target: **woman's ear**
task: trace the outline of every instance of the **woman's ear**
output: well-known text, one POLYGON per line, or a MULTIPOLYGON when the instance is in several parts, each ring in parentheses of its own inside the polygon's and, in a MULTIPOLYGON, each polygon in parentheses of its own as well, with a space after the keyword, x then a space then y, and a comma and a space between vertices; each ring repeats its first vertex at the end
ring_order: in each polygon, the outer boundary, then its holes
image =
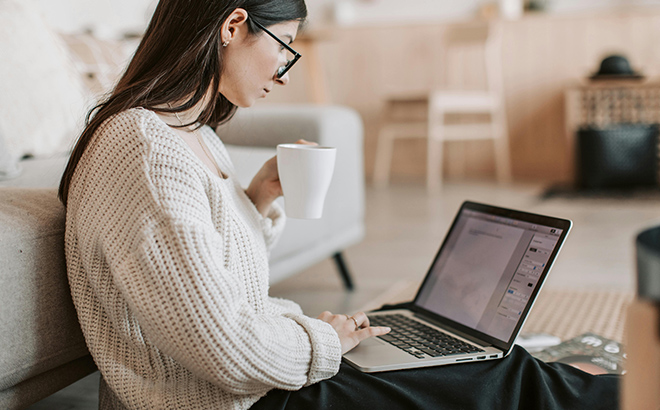
POLYGON ((245 25, 247 21, 248 15, 247 11, 241 8, 237 8, 229 15, 223 23, 221 29, 221 37, 223 44, 225 47, 230 44, 232 40, 234 40, 240 31, 246 27, 245 25))

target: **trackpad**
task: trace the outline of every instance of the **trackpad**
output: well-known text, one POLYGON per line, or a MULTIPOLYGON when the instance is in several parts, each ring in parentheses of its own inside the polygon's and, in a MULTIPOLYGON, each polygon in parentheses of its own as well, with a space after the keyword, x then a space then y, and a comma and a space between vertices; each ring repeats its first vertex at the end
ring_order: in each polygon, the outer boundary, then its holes
POLYGON ((385 346, 389 345, 385 342, 381 340, 374 337, 372 337, 362 341, 356 348, 356 349, 361 347, 365 348, 367 347, 371 348, 377 346, 385 346))
MULTIPOLYGON (((393 346, 389 345, 388 343, 376 338, 370 338, 363 341, 356 347, 350 351, 346 353, 346 355, 353 356, 368 357, 372 358, 375 357, 379 357, 381 361, 384 353, 385 355, 393 353, 393 346)), ((395 352, 398 349, 394 349, 395 352)))

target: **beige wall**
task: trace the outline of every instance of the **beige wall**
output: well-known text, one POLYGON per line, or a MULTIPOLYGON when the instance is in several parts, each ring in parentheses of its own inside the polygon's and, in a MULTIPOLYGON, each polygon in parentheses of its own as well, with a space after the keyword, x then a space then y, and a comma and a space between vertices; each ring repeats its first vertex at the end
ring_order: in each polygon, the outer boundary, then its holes
MULTIPOLYGON (((633 66, 653 78, 660 73, 660 9, 650 8, 641 12, 588 14, 582 15, 528 15, 522 20, 504 22, 504 72, 505 94, 509 125, 513 173, 516 180, 552 181, 570 180, 572 167, 568 155, 568 143, 564 134, 564 89, 594 72, 602 57, 611 52, 623 53, 628 56, 633 66)), ((367 175, 372 173, 380 109, 388 92, 428 90, 441 84, 442 63, 439 56, 439 46, 445 28, 444 24, 356 27, 337 30, 325 41, 320 42, 320 60, 325 71, 332 102, 353 107, 361 113, 365 122, 366 132, 365 146, 367 175)), ((448 146, 447 159, 464 162, 468 176, 489 178, 494 168, 489 144, 480 142, 448 146)), ((395 146, 394 177, 422 177, 425 171, 425 147, 422 141, 405 141, 395 146)), ((277 90, 270 102, 293 102, 308 101, 306 71, 302 63, 293 70, 290 87, 277 90)))

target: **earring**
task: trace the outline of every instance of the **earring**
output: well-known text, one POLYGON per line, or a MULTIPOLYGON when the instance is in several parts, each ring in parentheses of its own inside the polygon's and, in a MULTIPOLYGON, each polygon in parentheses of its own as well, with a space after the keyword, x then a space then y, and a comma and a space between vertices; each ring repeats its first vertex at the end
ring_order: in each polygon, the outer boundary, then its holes
POLYGON ((227 47, 229 43, 229 40, 228 40, 222 43, 222 45, 223 47, 227 47))

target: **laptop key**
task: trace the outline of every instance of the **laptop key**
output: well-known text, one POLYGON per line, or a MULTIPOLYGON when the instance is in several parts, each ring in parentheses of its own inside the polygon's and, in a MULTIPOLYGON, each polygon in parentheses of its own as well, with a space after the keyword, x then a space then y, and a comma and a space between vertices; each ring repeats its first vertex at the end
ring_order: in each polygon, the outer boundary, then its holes
POLYGON ((431 349, 425 348, 419 350, 427 354, 432 357, 435 357, 442 356, 442 353, 436 351, 431 349))
POLYGON ((402 315, 395 315, 377 316, 370 319, 370 323, 375 326, 388 326, 392 328, 392 331, 386 335, 378 336, 383 340, 399 348, 416 357, 418 355, 436 357, 447 355, 463 354, 468 353, 467 349, 482 351, 474 346, 468 344, 458 339, 402 315))

